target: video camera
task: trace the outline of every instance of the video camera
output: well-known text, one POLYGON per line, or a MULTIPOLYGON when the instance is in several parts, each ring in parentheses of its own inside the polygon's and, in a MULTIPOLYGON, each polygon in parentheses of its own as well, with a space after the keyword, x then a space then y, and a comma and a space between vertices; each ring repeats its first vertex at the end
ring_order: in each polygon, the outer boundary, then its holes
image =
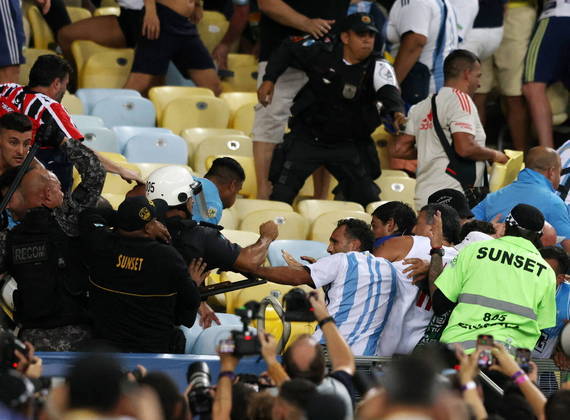
POLYGON ((23 342, 16 338, 16 336, 9 330, 0 329, 0 370, 11 369, 15 369, 19 361, 15 354, 15 350, 20 351, 24 356, 28 357, 28 350, 23 342))
POLYGON ((259 355, 261 350, 261 345, 257 339, 257 335, 250 332, 248 327, 252 320, 259 318, 260 303, 253 301, 249 301, 242 308, 236 309, 236 315, 240 316, 243 326, 242 330, 235 330, 231 331, 231 338, 221 341, 220 346, 220 353, 231 353, 238 357, 252 355, 259 355))
POLYGON ((314 322, 316 319, 314 314, 314 310, 309 300, 309 296, 302 288, 294 288, 284 295, 285 317, 285 321, 292 322, 314 322))

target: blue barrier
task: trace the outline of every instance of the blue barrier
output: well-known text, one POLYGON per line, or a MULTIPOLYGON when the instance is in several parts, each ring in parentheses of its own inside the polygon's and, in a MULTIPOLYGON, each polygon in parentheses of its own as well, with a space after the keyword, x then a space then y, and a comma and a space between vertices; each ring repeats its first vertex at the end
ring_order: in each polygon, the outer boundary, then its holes
MULTIPOLYGON (((211 380, 213 384, 217 382, 218 375, 220 370, 219 357, 215 356, 166 354, 115 353, 112 355, 117 357, 126 372, 132 370, 138 365, 142 365, 149 371, 160 371, 169 375, 177 384, 180 390, 183 392, 187 385, 186 380, 186 372, 189 365, 194 362, 206 362, 210 368, 211 380)), ((65 377, 75 358, 85 353, 61 352, 37 352, 37 355, 43 359, 43 376, 65 377)), ((241 360, 236 370, 237 373, 250 373, 258 375, 268 369, 265 363, 260 357, 246 357, 241 360)))

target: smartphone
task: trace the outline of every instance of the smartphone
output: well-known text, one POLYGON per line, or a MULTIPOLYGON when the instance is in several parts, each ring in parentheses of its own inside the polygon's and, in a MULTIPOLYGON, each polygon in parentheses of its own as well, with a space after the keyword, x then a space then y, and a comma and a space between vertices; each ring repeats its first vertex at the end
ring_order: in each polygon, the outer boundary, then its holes
POLYGON ((531 352, 529 349, 522 348, 518 348, 516 349, 515 358, 516 362, 525 373, 529 373, 530 370, 531 352))
POLYGON ((477 350, 480 350, 478 361, 479 368, 483 370, 487 369, 493 365, 494 359, 491 351, 494 345, 494 339, 492 335, 479 335, 477 339, 477 350))
POLYGON ((233 354, 235 350, 235 344, 233 339, 229 338, 230 339, 225 339, 220 341, 219 349, 220 353, 233 354))

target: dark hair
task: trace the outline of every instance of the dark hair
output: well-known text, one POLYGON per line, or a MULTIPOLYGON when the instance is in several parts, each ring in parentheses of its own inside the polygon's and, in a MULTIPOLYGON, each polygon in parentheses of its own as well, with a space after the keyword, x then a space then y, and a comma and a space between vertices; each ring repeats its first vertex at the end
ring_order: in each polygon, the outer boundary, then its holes
POLYGON ((430 361, 414 356, 409 356, 396 360, 390 363, 382 382, 387 394, 390 405, 401 405, 417 407, 429 406, 433 404, 437 391, 436 372, 430 361))
POLYGON ((416 216, 414 211, 408 204, 398 201, 391 201, 377 207, 373 212, 372 215, 378 218, 384 223, 388 222, 391 218, 398 227, 397 234, 406 235, 410 234, 416 222, 416 216))
POLYGON ((546 403, 545 408, 545 414, 546 420, 560 420, 567 419, 570 411, 570 390, 560 390, 549 397, 546 403))
POLYGON ((24 114, 17 112, 10 112, 0 117, 0 132, 5 129, 8 130, 13 130, 22 133, 33 130, 32 122, 30 118, 24 114))
POLYGON ((568 255, 563 248, 556 246, 548 246, 540 249, 540 253, 543 259, 552 259, 557 261, 559 266, 559 272, 555 274, 567 274, 570 267, 570 259, 568 255))
POLYGON ((306 379, 294 378, 283 383, 280 388, 279 392, 279 396, 299 409, 305 411, 316 392, 316 385, 306 379))
MULTIPOLYGON (((183 397, 179 392, 177 386, 169 376, 161 372, 151 372, 139 380, 140 385, 141 384, 150 386, 156 393, 159 398, 164 419, 175 420, 176 405, 179 404, 182 409, 183 405, 183 397)), ((184 411, 180 410, 178 419, 183 419, 184 411)))
POLYGON ((445 58, 444 65, 444 79, 447 80, 457 78, 463 71, 467 70, 471 70, 476 62, 480 63, 480 59, 476 55, 469 51, 462 49, 458 49, 453 51, 445 58))
POLYGON ((232 158, 228 157, 222 157, 214 160, 210 168, 204 177, 208 179, 212 177, 216 177, 220 179, 223 183, 228 183, 234 180, 243 182, 245 179, 245 173, 243 168, 239 162, 232 158))
POLYGON ((275 397, 265 392, 261 392, 257 393, 254 393, 251 397, 250 403, 247 409, 247 418, 250 420, 272 420, 272 409, 275 399, 275 397))
POLYGON ((108 412, 115 408, 121 396, 121 387, 124 377, 119 364, 117 360, 107 355, 97 354, 90 354, 85 357, 80 358, 70 370, 68 377, 69 395, 69 409, 90 409, 102 413, 108 412))
POLYGON ((232 405, 230 415, 231 420, 242 420, 247 417, 243 413, 247 413, 248 409, 252 396, 255 392, 252 386, 243 382, 239 382, 232 385, 232 405))
POLYGON ((459 215, 455 209, 445 204, 432 204, 425 205, 420 211, 424 212, 426 217, 426 222, 431 225, 435 214, 438 209, 441 213, 442 223, 442 227, 444 239, 453 244, 459 244, 459 235, 461 227, 459 215))
POLYGON ((66 60, 54 54, 47 54, 38 57, 30 70, 28 86, 33 87, 41 86, 46 87, 50 85, 56 79, 63 79, 67 76, 72 74, 72 68, 66 60))
POLYGON ((345 226, 347 236, 352 239, 359 240, 361 244, 360 251, 371 251, 373 247, 374 239, 374 235, 369 225, 365 222, 359 219, 350 218, 338 220, 337 227, 338 228, 345 226))
POLYGON ((307 334, 301 334, 291 346, 289 346, 283 355, 282 362, 285 371, 286 371, 290 378, 302 378, 308 380, 317 385, 321 383, 325 375, 325 370, 326 364, 321 345, 317 343, 315 350, 315 357, 311 362, 307 371, 302 371, 297 365, 293 359, 292 352, 296 344, 301 340, 311 338, 311 336, 307 334))
POLYGON ((497 233, 492 223, 478 220, 473 220, 462 225, 459 236, 459 242, 464 240, 468 234, 475 231, 484 233, 490 235, 497 233))

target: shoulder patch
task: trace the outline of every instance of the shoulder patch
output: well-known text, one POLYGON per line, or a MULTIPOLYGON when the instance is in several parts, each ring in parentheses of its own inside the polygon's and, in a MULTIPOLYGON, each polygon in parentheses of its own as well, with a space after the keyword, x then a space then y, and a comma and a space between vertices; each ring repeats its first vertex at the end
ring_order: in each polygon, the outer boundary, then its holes
POLYGON ((208 218, 216 218, 217 214, 217 209, 213 207, 209 207, 207 212, 208 216, 208 218))

